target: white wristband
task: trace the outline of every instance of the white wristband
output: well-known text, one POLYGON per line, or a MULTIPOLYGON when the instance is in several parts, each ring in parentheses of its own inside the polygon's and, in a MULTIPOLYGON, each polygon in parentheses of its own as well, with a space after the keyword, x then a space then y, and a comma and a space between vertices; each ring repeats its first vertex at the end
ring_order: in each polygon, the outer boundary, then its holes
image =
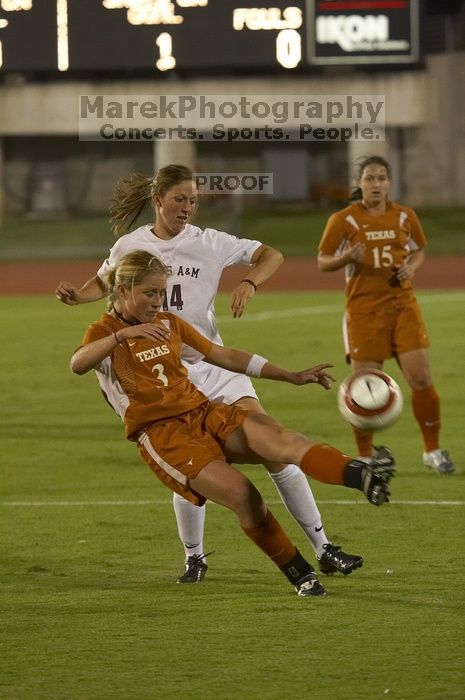
POLYGON ((244 373, 248 376, 258 378, 261 376, 261 371, 263 367, 268 361, 267 359, 257 354, 253 354, 244 373))

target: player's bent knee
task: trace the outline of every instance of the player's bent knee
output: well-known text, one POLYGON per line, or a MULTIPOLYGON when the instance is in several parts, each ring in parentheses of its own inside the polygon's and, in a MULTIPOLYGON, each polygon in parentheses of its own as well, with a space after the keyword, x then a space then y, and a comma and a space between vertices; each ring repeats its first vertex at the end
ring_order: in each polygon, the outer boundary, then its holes
POLYGON ((244 482, 239 485, 236 485, 234 492, 235 501, 240 505, 245 504, 253 508, 261 504, 263 500, 261 494, 249 480, 244 478, 244 482))
POLYGON ((429 388, 432 384, 432 379, 430 373, 421 374, 411 375, 408 379, 409 386, 414 390, 420 391, 429 388))

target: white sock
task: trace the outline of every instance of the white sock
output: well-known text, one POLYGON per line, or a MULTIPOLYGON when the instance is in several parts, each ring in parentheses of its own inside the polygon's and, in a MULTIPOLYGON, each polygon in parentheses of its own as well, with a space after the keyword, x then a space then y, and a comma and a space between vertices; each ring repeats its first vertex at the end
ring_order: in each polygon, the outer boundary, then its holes
POLYGON ((305 475, 297 465, 289 464, 279 472, 269 474, 275 485, 288 511, 300 525, 311 544, 318 559, 324 552, 323 545, 329 542, 323 527, 320 514, 309 484, 305 475))
POLYGON ((186 560, 190 556, 204 554, 203 543, 203 539, 205 516, 205 505, 200 507, 191 503, 177 493, 173 493, 173 505, 176 517, 179 536, 184 548, 186 560))

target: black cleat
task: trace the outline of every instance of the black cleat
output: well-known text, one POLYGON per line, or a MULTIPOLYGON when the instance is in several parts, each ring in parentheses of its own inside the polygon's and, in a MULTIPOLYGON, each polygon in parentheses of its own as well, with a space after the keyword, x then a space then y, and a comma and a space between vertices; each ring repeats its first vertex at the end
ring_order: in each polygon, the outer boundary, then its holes
POLYGON ((302 597, 313 596, 322 596, 326 595, 326 591, 319 581, 315 573, 314 572, 310 572, 296 583, 295 588, 297 595, 302 597))
POLYGON ((200 583, 204 578, 208 567, 204 560, 207 555, 193 555, 189 556, 185 564, 185 573, 177 579, 176 583, 200 583))
POLYGON ((339 572, 346 576, 356 569, 361 567, 363 564, 363 559, 361 556, 348 554, 342 551, 341 547, 329 543, 322 546, 326 550, 319 560, 319 568, 322 573, 329 575, 339 572))
POLYGON ((363 463, 362 470, 362 490, 371 504, 378 506, 389 502, 390 491, 389 490, 389 483, 395 474, 395 461, 391 451, 386 446, 378 446, 374 456, 368 463, 363 463))

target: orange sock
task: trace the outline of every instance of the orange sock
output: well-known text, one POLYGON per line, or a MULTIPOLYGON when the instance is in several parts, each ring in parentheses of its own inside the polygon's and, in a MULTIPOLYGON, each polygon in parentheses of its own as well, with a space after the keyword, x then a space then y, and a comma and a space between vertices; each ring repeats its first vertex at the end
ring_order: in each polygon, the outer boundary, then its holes
POLYGON ((343 477, 345 467, 353 458, 326 444, 316 444, 309 449, 304 456, 301 462, 300 467, 304 473, 321 482, 336 485, 344 485, 343 477))
POLYGON ((412 406, 414 415, 418 423, 423 436, 424 446, 425 451, 429 452, 439 448, 440 418, 440 402, 439 397, 433 385, 424 389, 412 391, 412 406))
POLYGON ((245 534, 254 541, 257 546, 278 566, 282 566, 286 564, 295 557, 297 551, 295 547, 289 539, 279 523, 274 517, 269 509, 264 519, 258 526, 251 528, 242 528, 245 534))
POLYGON ((362 457, 372 457, 373 433, 365 433, 354 427, 353 430, 354 436, 358 451, 358 455, 362 457))

